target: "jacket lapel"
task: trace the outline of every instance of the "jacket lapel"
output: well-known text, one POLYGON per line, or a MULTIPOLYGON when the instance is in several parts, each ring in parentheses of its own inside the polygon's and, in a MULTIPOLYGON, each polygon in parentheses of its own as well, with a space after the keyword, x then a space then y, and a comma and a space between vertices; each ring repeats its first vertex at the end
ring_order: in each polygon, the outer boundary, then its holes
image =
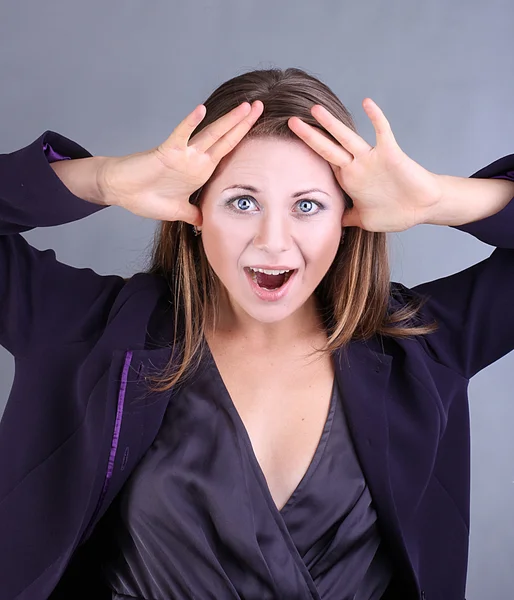
POLYGON ((351 342, 345 351, 335 352, 335 365, 336 377, 342 396, 350 432, 356 453, 371 493, 381 532, 386 542, 397 567, 411 576, 411 584, 417 587, 416 577, 407 551, 393 494, 390 477, 389 448, 389 430, 386 403, 393 364, 393 357, 382 350, 372 340, 351 342))
POLYGON ((96 494, 94 508, 90 506, 91 515, 87 520, 88 524, 81 534, 81 543, 87 540, 139 461, 155 439, 164 416, 172 392, 147 393, 145 375, 156 370, 162 371, 171 355, 171 349, 167 348, 149 350, 114 350, 105 384, 97 391, 107 402, 109 416, 106 421, 104 437, 102 441, 101 457, 95 486, 96 494))

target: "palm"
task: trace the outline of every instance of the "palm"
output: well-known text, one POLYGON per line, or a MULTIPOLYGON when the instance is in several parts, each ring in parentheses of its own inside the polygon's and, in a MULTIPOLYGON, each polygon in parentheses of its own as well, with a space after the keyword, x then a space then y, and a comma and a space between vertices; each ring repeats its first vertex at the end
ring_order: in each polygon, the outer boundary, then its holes
POLYGON ((397 147, 398 152, 381 153, 375 148, 371 148, 368 154, 353 160, 349 165, 332 168, 340 185, 354 201, 353 216, 348 212, 343 225, 354 225, 370 231, 402 231, 419 223, 428 208, 432 206, 435 200, 433 175, 427 171, 404 153, 397 147))
POLYGON ((340 143, 340 147, 318 130, 295 118, 290 119, 289 126, 306 143, 328 161, 339 184, 353 200, 354 208, 344 212, 342 226, 357 226, 370 231, 401 231, 421 222, 426 211, 438 200, 438 189, 435 176, 405 154, 397 144, 388 122, 376 104, 366 103, 365 109, 373 124, 377 135, 376 147, 372 147, 353 131, 320 106, 313 107, 312 114, 340 143))
POLYGON ((252 104, 243 103, 208 125, 190 139, 193 132, 205 116, 205 107, 201 104, 181 122, 164 142, 154 149, 117 158, 109 162, 109 167, 101 176, 102 187, 108 189, 113 202, 137 215, 153 219, 170 221, 181 220, 194 225, 201 225, 202 217, 200 209, 189 202, 190 196, 207 182, 223 157, 229 153, 245 136, 262 112, 263 102, 256 101, 252 104))

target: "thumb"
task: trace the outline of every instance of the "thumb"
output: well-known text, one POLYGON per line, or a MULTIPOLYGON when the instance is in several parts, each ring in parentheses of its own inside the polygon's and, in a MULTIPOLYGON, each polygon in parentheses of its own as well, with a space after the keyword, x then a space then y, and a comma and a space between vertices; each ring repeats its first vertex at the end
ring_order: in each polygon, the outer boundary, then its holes
POLYGON ((180 214, 177 218, 190 224, 197 226, 201 226, 203 221, 202 214, 199 208, 187 201, 183 207, 182 205, 180 214))
POLYGON ((343 214, 341 223, 343 227, 350 227, 354 226, 362 228, 362 223, 359 215, 355 207, 349 209, 345 209, 343 214))

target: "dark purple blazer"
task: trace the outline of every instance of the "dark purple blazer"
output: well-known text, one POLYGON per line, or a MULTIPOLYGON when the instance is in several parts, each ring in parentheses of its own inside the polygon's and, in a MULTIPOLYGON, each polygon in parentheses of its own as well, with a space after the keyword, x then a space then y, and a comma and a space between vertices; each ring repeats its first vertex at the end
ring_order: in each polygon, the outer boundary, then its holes
MULTIPOLYGON (((98 586, 96 562, 102 550, 102 534, 108 530, 109 506, 157 434, 171 394, 162 393, 144 397, 144 376, 151 369, 164 367, 171 355, 165 339, 171 327, 163 309, 170 294, 164 279, 141 272, 126 281, 118 275, 102 276, 87 268, 74 268, 57 261, 53 250, 35 250, 19 233, 35 228, 73 222, 105 208, 82 200, 69 192, 50 167, 43 146, 48 142, 60 154, 74 158, 91 156, 84 148, 53 132, 46 132, 28 147, 0 157, 0 342, 15 358, 15 379, 0 426, 0 600, 91 599, 109 598, 98 586), (161 335, 163 347, 156 346, 153 336, 161 335)), ((489 258, 457 274, 409 289, 393 283, 390 307, 399 308, 409 297, 421 294, 429 298, 421 313, 422 320, 440 322, 435 334, 404 340, 384 338, 351 343, 346 354, 336 354, 336 377, 346 401, 350 431, 377 510, 381 530, 398 571, 396 599, 463 600, 465 591, 468 550, 470 486, 470 439, 467 392, 469 378, 514 348, 514 201, 495 216, 458 228, 497 248, 489 258)), ((508 155, 472 176, 514 178, 514 155, 508 155)))

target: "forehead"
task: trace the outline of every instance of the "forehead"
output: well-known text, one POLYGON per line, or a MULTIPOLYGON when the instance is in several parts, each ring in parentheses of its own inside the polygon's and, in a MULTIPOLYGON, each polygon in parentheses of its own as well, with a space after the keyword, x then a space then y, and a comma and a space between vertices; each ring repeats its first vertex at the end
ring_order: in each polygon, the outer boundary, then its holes
POLYGON ((209 187, 213 186, 217 187, 226 184, 259 182, 262 186, 272 182, 292 180, 296 184, 317 182, 333 186, 336 182, 332 170, 326 161, 300 139, 295 140, 272 138, 255 138, 241 141, 229 154, 222 159, 209 181, 209 187))

